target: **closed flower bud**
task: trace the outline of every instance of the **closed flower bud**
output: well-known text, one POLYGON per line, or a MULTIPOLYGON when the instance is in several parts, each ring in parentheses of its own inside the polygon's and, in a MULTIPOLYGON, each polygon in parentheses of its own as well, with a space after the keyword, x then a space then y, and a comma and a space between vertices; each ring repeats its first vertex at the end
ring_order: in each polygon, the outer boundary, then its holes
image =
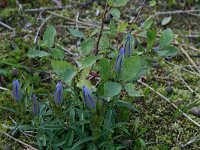
POLYGON ((83 96, 85 103, 87 107, 87 108, 91 108, 94 109, 95 108, 95 104, 93 100, 92 99, 90 91, 86 86, 83 86, 83 96))
POLYGON ((13 80, 12 85, 12 95, 16 102, 20 102, 21 98, 21 88, 20 84, 18 80, 13 80))
POLYGON ((54 93, 54 100, 57 105, 61 105, 63 101, 63 86, 61 81, 56 85, 56 89, 54 93))
POLYGON ((125 55, 131 56, 129 55, 131 55, 131 42, 130 44, 131 37, 132 36, 128 35, 125 43, 125 55))
POLYGON ((122 47, 120 48, 120 52, 117 57, 115 64, 115 70, 117 73, 121 72, 123 60, 125 53, 125 49, 126 48, 122 47))

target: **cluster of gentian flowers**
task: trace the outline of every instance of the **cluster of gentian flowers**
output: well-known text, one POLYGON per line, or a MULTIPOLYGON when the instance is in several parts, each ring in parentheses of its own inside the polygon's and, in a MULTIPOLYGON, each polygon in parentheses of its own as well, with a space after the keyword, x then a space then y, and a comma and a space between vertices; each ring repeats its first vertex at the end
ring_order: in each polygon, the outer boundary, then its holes
MULTIPOLYGON (((17 80, 13 80, 12 85, 12 95, 16 102, 20 103, 20 102, 22 99, 22 92, 20 82, 17 80)), ((63 102, 64 97, 63 92, 63 86, 61 80, 58 84, 57 82, 56 88, 54 94, 54 101, 57 106, 60 106, 63 102)), ((95 108, 95 104, 91 96, 91 93, 89 89, 85 86, 83 86, 83 98, 85 103, 88 109, 89 108, 95 108)), ((33 93, 32 97, 32 101, 33 105, 32 106, 32 110, 35 115, 38 115, 40 112, 40 106, 38 100, 37 102, 37 98, 33 93)))
POLYGON ((126 56, 130 57, 131 53, 131 45, 130 40, 131 42, 131 37, 129 34, 126 39, 125 45, 124 46, 120 48, 120 51, 117 57, 115 64, 115 71, 118 73, 120 73, 122 69, 122 65, 124 60, 125 55, 126 56))

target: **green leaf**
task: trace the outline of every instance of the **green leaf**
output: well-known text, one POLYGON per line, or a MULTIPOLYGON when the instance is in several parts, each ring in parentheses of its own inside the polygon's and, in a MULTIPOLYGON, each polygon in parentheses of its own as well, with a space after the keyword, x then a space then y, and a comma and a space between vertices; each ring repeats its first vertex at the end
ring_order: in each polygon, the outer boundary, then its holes
POLYGON ((120 33, 121 32, 125 31, 128 25, 128 22, 123 22, 119 24, 118 27, 117 31, 120 33))
POLYGON ((115 122, 115 117, 114 113, 112 109, 108 109, 108 111, 107 111, 104 119, 104 123, 105 127, 111 127, 115 122))
POLYGON ((9 72, 9 70, 7 69, 0 69, 0 77, 1 75, 4 76, 8 76, 9 72))
POLYGON ((109 62, 105 57, 103 60, 102 58, 99 62, 99 66, 98 64, 99 67, 100 75, 103 81, 105 81, 109 78, 111 73, 110 72, 111 68, 109 67, 111 66, 109 62))
POLYGON ((114 3, 114 0, 107 0, 108 5, 111 7, 113 7, 114 3))
POLYGON ((111 82, 109 81, 105 83, 104 88, 104 96, 107 97, 112 97, 119 94, 120 93, 122 88, 120 84, 115 82, 111 82))
POLYGON ((49 26, 51 27, 48 27, 44 33, 43 40, 44 44, 45 43, 47 42, 48 46, 48 48, 51 48, 52 47, 54 43, 54 39, 56 34, 56 30, 53 26, 49 26))
POLYGON ((17 113, 17 111, 15 109, 6 107, 0 105, 0 108, 3 110, 9 111, 13 113, 17 113))
POLYGON ((66 143, 67 147, 70 147, 72 145, 74 138, 74 131, 73 130, 69 130, 69 131, 66 136, 67 138, 66 139, 66 143))
POLYGON ((135 84, 129 83, 128 82, 125 86, 125 90, 127 91, 129 96, 137 97, 141 97, 142 96, 140 91, 137 91, 134 85, 135 84))
POLYGON ((124 81, 128 81, 132 79, 137 76, 138 72, 140 71, 141 65, 140 57, 137 55, 130 57, 126 59, 125 60, 122 67, 122 73, 121 77, 124 81))
POLYGON ((121 7, 126 5, 129 0, 113 0, 113 3, 114 7, 121 7))
POLYGON ((87 146, 87 150, 98 150, 96 145, 93 143, 89 143, 87 146))
POLYGON ((161 37, 159 41, 159 45, 160 49, 161 49, 167 46, 173 41, 174 35, 172 30, 171 29, 167 29, 163 31, 161 35, 161 37))
POLYGON ((151 8, 152 7, 156 5, 156 0, 151 0, 150 3, 151 8))
POLYGON ((87 138, 82 138, 75 143, 74 143, 72 148, 71 149, 73 150, 77 148, 79 146, 87 142, 91 141, 95 139, 94 137, 85 137, 87 138))
POLYGON ((79 29, 68 28, 68 29, 73 36, 77 37, 81 37, 81 38, 85 37, 84 33, 78 30, 79 29))
POLYGON ((111 15, 112 15, 114 20, 119 20, 120 18, 120 11, 116 8, 112 8, 110 11, 111 15))
POLYGON ((90 71, 90 68, 87 68, 82 71, 77 83, 77 88, 78 86, 81 90, 84 85, 88 87, 90 90, 92 87, 92 85, 90 81, 85 78, 89 75, 90 71))
POLYGON ((147 33, 147 48, 150 50, 152 47, 156 39, 156 31, 152 30, 148 30, 147 33))
POLYGON ((151 26, 153 22, 153 18, 148 18, 144 23, 142 27, 145 29, 149 29, 151 26))
POLYGON ((52 60, 51 63, 53 69, 56 74, 57 74, 63 79, 65 83, 70 84, 71 84, 71 82, 73 78, 76 74, 76 71, 73 66, 69 63, 65 61, 58 61, 52 60))
POLYGON ((126 101, 125 101, 120 100, 115 103, 118 107, 125 107, 136 112, 139 112, 132 104, 126 101))
POLYGON ((165 17, 163 18, 161 23, 163 26, 168 24, 171 20, 171 16, 167 17, 165 17))
POLYGON ((77 73, 73 68, 73 67, 69 68, 68 68, 64 74, 63 78, 64 82, 70 85, 73 78, 74 78, 77 73))
POLYGON ((27 56, 32 58, 41 57, 49 56, 50 54, 48 52, 37 50, 31 49, 33 50, 28 51, 27 56))
POLYGON ((106 34, 103 34, 103 35, 100 40, 99 45, 100 50, 104 50, 110 47, 111 46, 110 41, 110 40, 106 34))
POLYGON ((52 56, 54 59, 58 59, 63 60, 64 58, 64 51, 56 48, 53 48, 51 54, 52 52, 52 56))
POLYGON ((116 32, 117 28, 117 27, 114 20, 111 20, 109 26, 110 30, 110 34, 115 38, 117 34, 116 32))
POLYGON ((81 51, 83 55, 87 55, 92 51, 90 50, 94 49, 95 41, 92 39, 91 38, 84 40, 81 44, 81 51))
POLYGON ((161 56, 165 57, 169 56, 173 56, 177 55, 177 54, 179 50, 176 48, 172 46, 169 46, 165 47, 161 50, 157 51, 158 55, 161 56))
POLYGON ((53 70, 59 75, 64 75, 64 74, 68 68, 71 68, 73 66, 71 64, 65 61, 60 61, 52 60, 51 63, 53 70))
POLYGON ((78 61, 80 64, 80 68, 82 69, 92 66, 96 61, 97 60, 99 59, 99 56, 94 56, 90 55, 92 56, 87 56, 83 57, 78 61))

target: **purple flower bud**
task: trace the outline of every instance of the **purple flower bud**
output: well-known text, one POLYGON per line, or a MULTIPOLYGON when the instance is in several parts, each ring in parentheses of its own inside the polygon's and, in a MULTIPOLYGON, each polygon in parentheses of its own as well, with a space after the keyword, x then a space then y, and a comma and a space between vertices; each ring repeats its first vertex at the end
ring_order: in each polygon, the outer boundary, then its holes
POLYGON ((13 80, 12 85, 12 95, 14 98, 16 102, 20 102, 21 98, 21 88, 20 84, 18 80, 13 80))
POLYGON ((130 33, 127 37, 125 44, 125 56, 127 52, 128 49, 128 56, 132 55, 131 54, 131 46, 130 39, 131 41, 131 36, 130 33))
POLYGON ((95 104, 92 99, 90 92, 90 90, 85 86, 83 86, 83 97, 86 104, 87 108, 91 108, 94 109, 95 108, 95 104))
POLYGON ((63 101, 63 86, 61 81, 56 85, 56 89, 54 93, 54 100, 57 105, 61 105, 63 101))
POLYGON ((37 100, 37 98, 34 94, 32 97, 33 103, 33 107, 32 105, 33 111, 33 112, 36 116, 37 115, 40 113, 40 106, 37 100))
POLYGON ((121 71, 123 60, 125 53, 125 49, 126 48, 122 47, 120 48, 120 52, 117 57, 115 64, 115 71, 117 72, 121 72, 121 71))

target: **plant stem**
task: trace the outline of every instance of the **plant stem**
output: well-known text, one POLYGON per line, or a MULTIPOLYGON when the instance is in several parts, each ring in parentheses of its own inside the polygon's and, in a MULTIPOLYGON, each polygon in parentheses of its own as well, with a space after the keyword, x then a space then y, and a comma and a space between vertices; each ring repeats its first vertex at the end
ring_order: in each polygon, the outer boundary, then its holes
POLYGON ((108 5, 107 2, 104 10, 104 14, 102 18, 101 29, 100 28, 100 33, 97 40, 95 51, 94 50, 95 55, 97 55, 99 51, 99 43, 102 36, 103 28, 104 28, 104 24, 107 12, 108 12, 108 5))

